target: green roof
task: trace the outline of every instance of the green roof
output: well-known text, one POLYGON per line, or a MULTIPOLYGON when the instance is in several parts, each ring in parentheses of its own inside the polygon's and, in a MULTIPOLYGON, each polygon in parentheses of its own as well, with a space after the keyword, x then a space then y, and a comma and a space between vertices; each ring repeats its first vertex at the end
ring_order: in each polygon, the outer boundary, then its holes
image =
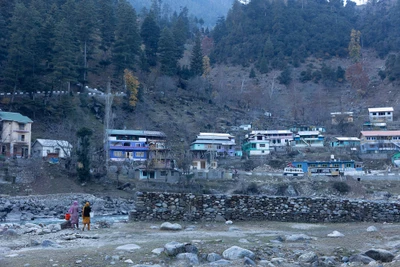
POLYGON ((29 117, 21 115, 20 113, 6 112, 4 112, 0 111, 0 120, 5 121, 13 121, 21 123, 31 123, 33 122, 29 117))

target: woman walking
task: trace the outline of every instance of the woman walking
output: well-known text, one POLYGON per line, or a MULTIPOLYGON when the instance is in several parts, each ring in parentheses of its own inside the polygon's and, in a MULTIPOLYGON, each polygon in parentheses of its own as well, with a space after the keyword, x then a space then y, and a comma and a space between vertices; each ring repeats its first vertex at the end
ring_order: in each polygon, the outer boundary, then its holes
POLYGON ((90 214, 91 210, 90 203, 88 202, 86 202, 85 206, 84 206, 82 211, 83 225, 82 231, 84 231, 86 225, 87 225, 87 229, 90 230, 90 214))
POLYGON ((71 216, 70 223, 71 221, 71 227, 74 228, 79 229, 79 210, 78 201, 74 201, 70 208, 69 208, 68 212, 71 216))

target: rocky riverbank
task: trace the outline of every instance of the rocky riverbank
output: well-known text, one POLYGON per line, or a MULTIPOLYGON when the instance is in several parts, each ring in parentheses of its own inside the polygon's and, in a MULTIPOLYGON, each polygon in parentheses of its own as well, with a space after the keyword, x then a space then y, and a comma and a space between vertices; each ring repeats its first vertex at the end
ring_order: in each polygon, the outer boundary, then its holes
POLYGON ((118 222, 93 220, 91 231, 82 231, 78 229, 62 229, 60 223, 51 222, 47 223, 40 222, 42 218, 62 218, 73 201, 78 200, 80 204, 89 201, 97 215, 127 215, 129 211, 135 209, 134 199, 99 197, 89 194, 55 194, 50 195, 15 197, 0 197, 0 209, 10 211, 7 215, 7 221, 0 224, 0 266, 44 267, 49 266, 91 266, 168 267, 213 266, 317 267, 348 266, 389 267, 400 266, 400 236, 398 223, 361 222, 345 223, 297 223, 266 221, 212 221, 200 220, 169 222, 142 221, 118 222))
POLYGON ((21 224, 11 223, 0 224, 0 266, 8 267, 85 266, 174 267, 203 266, 220 266, 311 267, 353 266, 386 267, 400 266, 400 239, 398 224, 368 224, 364 223, 338 224, 309 224, 270 222, 257 222, 257 224, 245 222, 196 223, 186 224, 185 222, 177 223, 126 222, 105 225, 95 224, 91 231, 82 231, 70 229, 63 230, 56 224, 47 225, 30 223, 21 224))
POLYGON ((15 197, 5 196, 0 197, 0 217, 5 221, 33 221, 40 218, 63 218, 74 200, 77 200, 82 208, 86 201, 90 201, 93 212, 97 215, 127 215, 129 211, 135 208, 134 199, 103 197, 99 197, 89 194, 50 194, 48 195, 16 196, 15 197))

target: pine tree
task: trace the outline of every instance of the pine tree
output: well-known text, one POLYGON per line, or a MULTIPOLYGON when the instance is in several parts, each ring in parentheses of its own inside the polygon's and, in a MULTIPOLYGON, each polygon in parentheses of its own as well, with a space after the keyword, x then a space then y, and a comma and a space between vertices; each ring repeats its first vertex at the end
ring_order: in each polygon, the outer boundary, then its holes
POLYGON ((114 14, 115 9, 114 0, 100 0, 99 6, 98 17, 99 26, 98 24, 99 29, 99 33, 101 38, 100 45, 100 49, 104 51, 104 53, 110 49, 114 40, 115 22, 116 24, 115 12, 114 14))
POLYGON ((93 131, 88 128, 84 127, 80 129, 79 129, 76 135, 77 135, 78 139, 77 156, 78 156, 77 169, 78 175, 81 182, 90 180, 91 175, 90 172, 90 151, 91 145, 90 141, 92 134, 93 136, 93 131))
POLYGON ((193 47, 191 58, 191 62, 190 66, 192 74, 196 76, 201 76, 203 73, 203 56, 201 48, 201 42, 200 33, 197 33, 194 46, 193 47))
POLYGON ((81 0, 77 2, 76 6, 77 10, 77 25, 76 23, 77 28, 75 33, 78 38, 82 55, 80 61, 80 80, 83 86, 87 83, 88 68, 88 59, 92 56, 95 45, 95 36, 94 34, 96 29, 95 25, 97 22, 97 15, 95 7, 95 4, 93 0, 81 0))
POLYGON ((189 35, 189 24, 188 13, 188 9, 185 7, 180 13, 177 17, 173 23, 172 31, 174 40, 175 40, 176 46, 176 56, 179 60, 183 55, 184 49, 184 46, 189 35))
POLYGON ((18 2, 15 6, 10 26, 10 36, 6 66, 3 71, 3 74, 6 86, 10 90, 16 91, 17 89, 30 92, 34 89, 36 85, 39 66, 39 59, 38 55, 39 51, 38 45, 36 40, 39 35, 39 31, 41 24, 39 13, 34 7, 30 6, 29 8, 22 3, 18 2))
POLYGON ((177 70, 176 44, 174 40, 172 32, 167 28, 164 28, 161 34, 159 43, 158 47, 161 66, 161 72, 164 74, 169 75, 171 76, 176 74, 177 70))
POLYGON ((255 74, 254 68, 251 68, 251 70, 249 74, 249 78, 255 78, 256 76, 256 72, 255 74))
POLYGON ((136 13, 130 3, 125 0, 120 0, 117 7, 117 13, 116 40, 114 44, 113 53, 113 62, 116 66, 116 72, 118 73, 122 72, 126 68, 130 69, 134 69, 135 60, 135 56, 139 54, 140 38, 139 31, 138 29, 136 13))
POLYGON ((145 51, 149 66, 155 66, 157 63, 157 57, 158 43, 160 36, 160 29, 155 20, 153 13, 150 13, 145 19, 141 27, 141 35, 143 42, 145 46, 145 51))
POLYGON ((355 62, 359 62, 361 54, 360 55, 361 47, 360 42, 361 32, 356 30, 352 29, 351 34, 351 39, 348 47, 350 58, 355 62))
POLYGON ((66 83, 77 80, 78 73, 77 71, 78 67, 77 60, 79 56, 79 48, 77 40, 76 40, 68 22, 63 18, 56 26, 55 30, 54 53, 53 59, 54 73, 53 71, 54 82, 60 86, 65 86, 66 83))

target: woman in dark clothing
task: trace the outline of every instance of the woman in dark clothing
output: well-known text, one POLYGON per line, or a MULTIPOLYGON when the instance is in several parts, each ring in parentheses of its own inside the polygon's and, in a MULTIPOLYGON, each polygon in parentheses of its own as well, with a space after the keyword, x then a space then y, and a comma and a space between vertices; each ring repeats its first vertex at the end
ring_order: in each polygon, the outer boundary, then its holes
POLYGON ((85 206, 83 208, 82 213, 83 223, 83 227, 82 231, 84 231, 86 225, 87 225, 87 229, 90 230, 90 214, 91 210, 90 203, 88 202, 86 202, 85 206))

